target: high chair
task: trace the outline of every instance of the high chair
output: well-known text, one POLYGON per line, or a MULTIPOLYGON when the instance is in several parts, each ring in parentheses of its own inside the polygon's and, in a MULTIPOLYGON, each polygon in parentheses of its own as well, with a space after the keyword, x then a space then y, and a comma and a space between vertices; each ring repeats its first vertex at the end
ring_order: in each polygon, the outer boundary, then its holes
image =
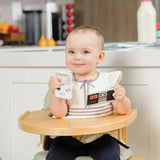
MULTIPOLYGON (((130 109, 129 113, 125 115, 120 115, 116 113, 113 114, 105 117, 92 118, 84 119, 68 119, 70 118, 59 119, 53 118, 48 116, 50 112, 49 110, 44 110, 29 112, 30 111, 25 112, 22 116, 19 117, 19 127, 23 130, 27 132, 43 135, 43 137, 42 142, 44 151, 40 152, 39 152, 34 156, 34 160, 45 160, 46 154, 47 156, 46 145, 46 138, 48 138, 44 135, 63 136, 81 135, 94 134, 103 133, 107 133, 118 139, 123 142, 127 143, 127 126, 131 124, 135 119, 137 115, 137 110, 135 109, 130 109)), ((127 154, 121 155, 121 160, 125 160, 129 157, 131 157, 127 160, 145 160, 145 158, 143 157, 136 156, 132 156, 132 152, 126 148, 127 154)), ((90 157, 85 157, 78 157, 74 160, 94 160, 90 157)))

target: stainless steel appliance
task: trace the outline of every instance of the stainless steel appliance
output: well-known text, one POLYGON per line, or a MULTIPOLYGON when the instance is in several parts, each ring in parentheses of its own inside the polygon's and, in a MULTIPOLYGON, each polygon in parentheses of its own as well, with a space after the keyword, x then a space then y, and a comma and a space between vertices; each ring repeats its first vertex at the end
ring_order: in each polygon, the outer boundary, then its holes
POLYGON ((54 39, 55 40, 62 40, 62 34, 61 21, 61 17, 58 4, 54 2, 46 2, 43 9, 42 22, 42 32, 45 36, 47 40, 48 39, 52 36, 54 39))
POLYGON ((37 6, 30 5, 28 5, 24 7, 23 12, 25 15, 25 28, 26 44, 29 45, 38 45, 38 43, 42 33, 41 21, 42 17, 41 18, 42 11, 40 7, 36 5, 37 6))

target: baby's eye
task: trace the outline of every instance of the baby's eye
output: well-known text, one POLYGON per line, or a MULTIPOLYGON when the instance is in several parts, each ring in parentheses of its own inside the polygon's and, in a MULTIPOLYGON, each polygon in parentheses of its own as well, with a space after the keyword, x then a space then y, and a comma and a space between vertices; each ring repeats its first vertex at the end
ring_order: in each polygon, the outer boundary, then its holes
POLYGON ((69 50, 68 52, 69 54, 73 54, 76 53, 72 50, 69 50))
POLYGON ((86 50, 82 52, 85 54, 88 54, 90 52, 86 50))

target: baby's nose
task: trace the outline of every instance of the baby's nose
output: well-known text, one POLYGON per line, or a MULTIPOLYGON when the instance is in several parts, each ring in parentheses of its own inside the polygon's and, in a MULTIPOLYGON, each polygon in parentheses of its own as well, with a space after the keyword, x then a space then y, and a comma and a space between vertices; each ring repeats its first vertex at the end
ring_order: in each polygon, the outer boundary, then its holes
POLYGON ((81 58, 82 54, 80 52, 76 52, 75 57, 76 58, 81 58))

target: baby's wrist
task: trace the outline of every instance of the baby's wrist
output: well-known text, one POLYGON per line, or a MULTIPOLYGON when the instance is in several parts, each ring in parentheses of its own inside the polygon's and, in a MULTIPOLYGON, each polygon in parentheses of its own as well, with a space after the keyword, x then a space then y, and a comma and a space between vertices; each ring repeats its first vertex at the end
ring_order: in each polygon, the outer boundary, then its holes
POLYGON ((55 90, 51 89, 53 90, 50 89, 51 94, 55 95, 55 90))

